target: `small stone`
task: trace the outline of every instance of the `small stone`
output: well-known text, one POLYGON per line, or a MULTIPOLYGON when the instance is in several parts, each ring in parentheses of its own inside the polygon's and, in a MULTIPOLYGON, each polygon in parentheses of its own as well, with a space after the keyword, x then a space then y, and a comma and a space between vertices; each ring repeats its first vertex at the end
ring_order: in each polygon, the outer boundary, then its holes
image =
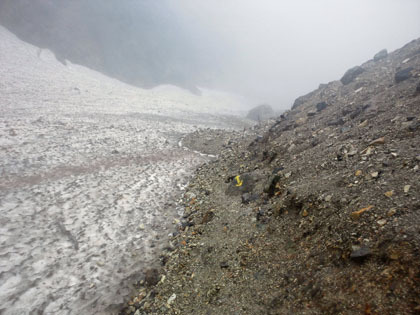
POLYGON ((381 219, 377 221, 378 225, 383 226, 388 222, 384 219, 381 219))
POLYGON ((289 178, 290 177, 292 173, 290 172, 286 173, 284 176, 285 178, 289 178))
POLYGON ((355 176, 361 176, 362 174, 362 170, 358 170, 355 172, 355 176))
POLYGON ((168 298, 167 302, 167 305, 170 306, 175 301, 176 297, 177 297, 175 293, 174 293, 168 298))
POLYGON ((360 128, 363 128, 367 126, 368 124, 368 120, 365 120, 357 126, 360 128))
POLYGON ((379 172, 375 171, 376 172, 373 172, 370 174, 373 178, 377 178, 379 176, 379 172))
POLYGON ((309 214, 307 210, 305 209, 302 214, 303 217, 309 216, 307 215, 309 214))
POLYGON ((328 195, 325 197, 325 201, 327 202, 330 202, 332 198, 332 195, 328 195))
POLYGON ((369 142, 369 146, 381 145, 385 143, 385 139, 386 138, 382 137, 374 140, 370 143, 369 142))
POLYGON ((145 225, 144 224, 140 224, 139 227, 140 230, 144 230, 145 229, 145 225))
POLYGON ((371 253, 370 248, 366 246, 352 246, 352 251, 350 255, 350 258, 358 261, 363 260, 368 257, 371 253))
POLYGON ((204 215, 202 219, 202 224, 206 224, 210 222, 214 217, 214 211, 207 211, 204 215))
POLYGON ((397 210, 395 208, 391 208, 387 213, 387 216, 390 217, 396 214, 397 210))
POLYGON ((373 205, 368 205, 370 206, 361 209, 357 211, 351 213, 351 218, 355 220, 357 220, 364 212, 368 211, 373 208, 373 205))
POLYGON ((312 117, 316 115, 316 112, 314 111, 309 111, 307 114, 308 117, 312 117))
POLYGON ((220 268, 224 269, 229 268, 229 264, 226 262, 224 261, 220 263, 220 268))
POLYGON ((141 315, 140 310, 138 310, 133 314, 136 315, 140 315, 140 313, 141 315))
POLYGON ((145 271, 145 283, 150 286, 152 286, 156 285, 159 281, 160 280, 159 276, 159 272, 156 268, 152 268, 145 271))
POLYGON ((411 185, 405 185, 404 188, 404 193, 408 193, 411 187, 411 185))
POLYGON ((389 191, 385 192, 385 196, 389 197, 390 198, 393 196, 394 192, 395 191, 390 190, 392 191, 389 191))

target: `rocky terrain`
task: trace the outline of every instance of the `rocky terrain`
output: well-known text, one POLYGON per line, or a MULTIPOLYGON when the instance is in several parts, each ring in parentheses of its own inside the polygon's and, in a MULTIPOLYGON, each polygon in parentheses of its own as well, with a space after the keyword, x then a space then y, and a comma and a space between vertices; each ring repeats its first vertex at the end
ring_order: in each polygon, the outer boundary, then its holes
POLYGON ((212 158, 184 148, 181 139, 198 128, 241 129, 250 123, 234 115, 243 104, 235 98, 219 92, 204 90, 201 98, 177 87, 163 86, 150 90, 143 90, 109 78, 80 66, 69 63, 65 66, 56 60, 51 52, 26 44, 0 26, 0 314, 116 314, 131 291, 131 285, 149 268, 155 263, 163 248, 167 246, 167 238, 183 211, 176 203, 196 166, 212 158))
POLYGON ((208 162, 198 168, 183 197, 183 218, 175 235, 161 257, 160 266, 149 270, 138 284, 138 289, 120 314, 420 314, 420 172, 420 38, 389 54, 383 50, 371 60, 346 72, 341 80, 319 85, 318 89, 296 100, 292 109, 271 122, 240 132, 227 133, 215 130, 202 130, 184 140, 191 149, 218 155, 218 159, 208 162))

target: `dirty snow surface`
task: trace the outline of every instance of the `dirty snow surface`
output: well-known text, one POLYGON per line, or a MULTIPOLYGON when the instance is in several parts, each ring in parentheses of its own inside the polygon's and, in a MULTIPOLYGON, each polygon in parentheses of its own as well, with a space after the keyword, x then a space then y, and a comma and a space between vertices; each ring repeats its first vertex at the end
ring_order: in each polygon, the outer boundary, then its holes
POLYGON ((130 284, 139 279, 159 251, 179 214, 176 202, 195 167, 205 161, 207 157, 178 146, 182 136, 201 127, 239 127, 241 122, 219 116, 227 108, 237 108, 240 102, 231 96, 208 90, 200 97, 178 88, 165 86, 150 90, 138 89, 74 64, 64 65, 56 61, 53 54, 24 43, 4 29, 0 30, 0 314, 113 314, 119 305, 130 293, 130 284))

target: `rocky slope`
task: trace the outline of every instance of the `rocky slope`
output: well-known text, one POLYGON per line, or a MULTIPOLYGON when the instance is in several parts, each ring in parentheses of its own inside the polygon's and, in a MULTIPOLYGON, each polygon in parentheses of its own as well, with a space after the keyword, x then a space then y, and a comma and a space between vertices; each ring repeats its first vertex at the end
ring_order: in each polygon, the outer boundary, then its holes
POLYGON ((420 40, 416 40, 389 55, 383 52, 361 66, 349 70, 341 80, 322 85, 316 90, 296 100, 292 109, 274 121, 256 128, 224 135, 217 146, 218 132, 203 130, 185 142, 196 150, 213 149, 219 158, 198 168, 184 196, 184 219, 166 252, 162 255, 160 270, 149 270, 122 314, 413 314, 420 313, 420 205, 419 194, 420 132, 420 40))

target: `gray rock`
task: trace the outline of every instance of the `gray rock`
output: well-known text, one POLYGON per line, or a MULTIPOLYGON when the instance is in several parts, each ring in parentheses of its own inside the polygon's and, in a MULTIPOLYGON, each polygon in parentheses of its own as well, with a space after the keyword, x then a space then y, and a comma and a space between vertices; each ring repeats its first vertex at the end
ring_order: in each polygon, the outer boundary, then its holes
POLYGON ((395 78, 396 83, 399 83, 412 77, 412 73, 411 72, 413 69, 413 67, 410 67, 403 69, 397 72, 396 71, 395 78))
POLYGON ((380 51, 376 54, 375 54, 373 59, 375 62, 383 59, 387 57, 388 55, 388 51, 385 49, 384 49, 380 51))
POLYGON ((316 108, 318 112, 319 112, 323 110, 328 106, 326 102, 320 102, 316 104, 316 108))
POLYGON ((249 119, 259 122, 272 118, 276 115, 275 114, 271 106, 266 104, 263 104, 256 107, 255 107, 248 112, 247 117, 249 119))
POLYGON ((352 251, 350 255, 350 258, 354 260, 359 261, 363 260, 368 257, 371 253, 371 251, 369 247, 362 245, 364 246, 352 246, 352 251))
POLYGON ((150 286, 152 286, 156 285, 159 281, 159 271, 155 268, 150 268, 152 269, 147 269, 145 272, 145 283, 150 286))
POLYGON ((343 119, 341 118, 337 118, 339 119, 332 120, 327 123, 328 126, 336 126, 343 125, 345 123, 343 119))
POLYGON ((365 69, 359 66, 356 66, 352 68, 348 70, 347 70, 343 77, 342 77, 340 81, 341 81, 343 85, 346 85, 352 82, 361 74, 365 71, 365 69))
POLYGON ((221 262, 220 263, 220 268, 224 269, 229 268, 229 264, 225 261, 221 262))

